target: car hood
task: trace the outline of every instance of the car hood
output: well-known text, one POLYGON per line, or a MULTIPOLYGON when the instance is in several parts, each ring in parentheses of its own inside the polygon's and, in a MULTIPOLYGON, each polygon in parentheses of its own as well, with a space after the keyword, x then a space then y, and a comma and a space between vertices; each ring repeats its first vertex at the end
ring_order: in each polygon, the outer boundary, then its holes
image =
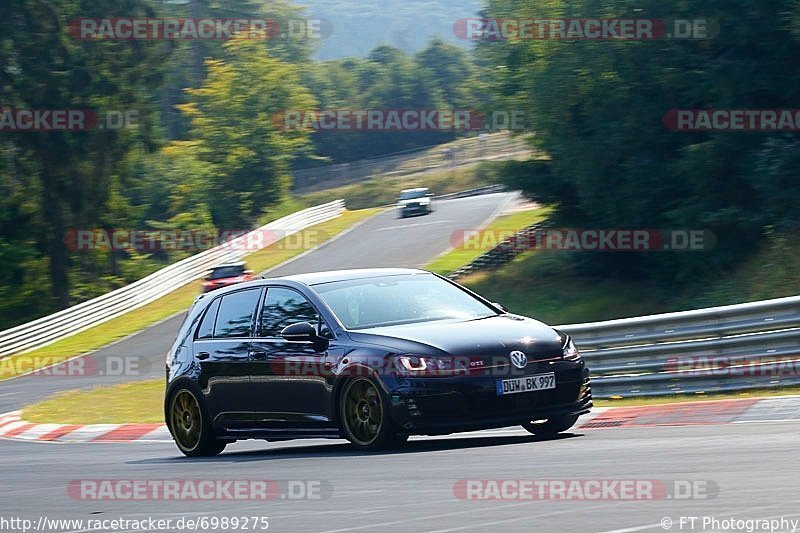
POLYGON ((505 314, 482 319, 462 321, 441 321, 365 329, 348 332, 354 341, 383 346, 396 353, 406 353, 424 355, 439 355, 448 354, 462 356, 504 356, 515 350, 523 351, 532 359, 560 356, 562 352, 562 340, 560 335, 552 328, 536 320, 509 314, 505 314))

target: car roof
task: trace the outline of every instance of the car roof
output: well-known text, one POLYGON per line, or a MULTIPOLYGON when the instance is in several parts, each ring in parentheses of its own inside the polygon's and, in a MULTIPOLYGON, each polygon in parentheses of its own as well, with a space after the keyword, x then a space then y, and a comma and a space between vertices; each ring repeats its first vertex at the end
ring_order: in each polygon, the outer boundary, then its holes
POLYGON ((217 289, 213 292, 200 294, 194 302, 207 299, 211 296, 221 296, 230 292, 288 281, 310 286, 339 281, 348 281, 352 280, 388 276, 416 274, 430 274, 429 272, 419 269, 393 268, 373 268, 369 269, 352 269, 306 273, 270 278, 261 278, 217 289))
POLYGON ((412 192, 423 191, 428 190, 428 187, 419 187, 417 188, 404 189, 400 192, 403 193, 408 192, 412 192))
POLYGON ((245 262, 241 261, 237 262, 233 262, 221 264, 211 267, 211 270, 219 269, 221 268, 234 267, 245 266, 245 262))
POLYGON ((351 280, 387 276, 418 274, 427 274, 427 271, 418 269, 396 268, 372 268, 368 269, 352 269, 329 271, 307 273, 285 276, 273 280, 290 280, 309 285, 314 285, 338 281, 347 281, 351 280))

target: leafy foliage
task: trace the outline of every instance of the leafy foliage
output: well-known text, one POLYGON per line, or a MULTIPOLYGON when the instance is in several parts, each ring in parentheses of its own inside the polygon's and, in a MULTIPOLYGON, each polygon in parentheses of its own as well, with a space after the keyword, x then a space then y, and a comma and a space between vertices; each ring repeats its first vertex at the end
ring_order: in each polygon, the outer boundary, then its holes
MULTIPOLYGON (((474 53, 453 35, 453 22, 477 14, 478 0, 382 0, 374 4, 328 0, 271 0, 192 0, 187 4, 147 0, 6 0, 0 4, 0 107, 24 109, 138 110, 138 128, 73 132, 0 133, 0 328, 22 322, 131 282, 182 256, 177 252, 110 251, 74 252, 65 245, 65 235, 74 228, 191 229, 243 229, 286 213, 304 201, 290 197, 291 170, 331 162, 343 163, 452 140, 455 132, 330 132, 284 131, 273 122, 276 114, 287 109, 521 109, 534 123, 537 159, 506 164, 501 173, 509 185, 554 208, 553 223, 574 227, 706 229, 717 234, 717 247, 710 252, 689 254, 580 254, 569 261, 573 275, 630 278, 658 277, 663 288, 720 276, 747 259, 768 235, 771 250, 800 227, 797 136, 773 133, 676 133, 664 127, 663 116, 673 108, 796 108, 800 97, 800 79, 794 73, 800 50, 800 0, 487 0, 484 16, 517 18, 648 17, 665 19, 706 17, 719 22, 720 34, 708 40, 598 41, 515 40, 480 43, 474 53), (67 22, 80 17, 116 17, 130 17, 323 18, 333 23, 334 34, 320 43, 310 39, 234 39, 230 41, 79 41, 68 36, 67 22)), ((374 189, 367 196, 380 199, 385 192, 374 189)))
POLYGON ((525 190, 531 197, 558 204, 557 223, 579 227, 708 229, 715 233, 719 242, 713 252, 697 254, 616 254, 582 256, 586 270, 662 277, 673 282, 699 275, 715 275, 746 256, 759 243, 766 225, 796 228, 800 214, 789 206, 798 204, 796 140, 777 133, 686 133, 669 131, 661 120, 670 109, 727 108, 754 109, 795 107, 800 95, 800 80, 793 73, 800 50, 797 32, 797 3, 783 0, 694 0, 678 2, 617 0, 600 2, 593 0, 491 0, 487 11, 492 17, 514 16, 544 18, 621 17, 684 18, 706 17, 719 22, 720 35, 707 40, 593 41, 521 40, 480 44, 481 64, 504 65, 492 86, 508 106, 521 108, 535 121, 536 143, 551 159, 508 165, 508 182, 525 190))
POLYGON ((224 58, 207 61, 208 74, 201 88, 188 90, 193 101, 180 107, 190 117, 192 136, 197 139, 196 152, 199 160, 208 165, 209 174, 206 186, 213 220, 223 227, 246 228, 255 222, 265 209, 278 203, 287 195, 290 183, 289 163, 292 156, 308 145, 308 132, 301 130, 283 131, 275 123, 275 116, 285 109, 314 109, 316 102, 310 92, 300 85, 298 68, 272 58, 259 40, 236 38, 224 45, 224 58))

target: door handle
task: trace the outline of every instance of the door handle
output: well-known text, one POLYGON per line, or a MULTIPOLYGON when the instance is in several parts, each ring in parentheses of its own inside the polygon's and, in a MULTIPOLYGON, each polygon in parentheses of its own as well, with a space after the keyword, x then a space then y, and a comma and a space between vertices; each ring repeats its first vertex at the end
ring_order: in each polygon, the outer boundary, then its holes
POLYGON ((252 350, 248 352, 249 357, 253 359, 260 360, 266 359, 267 355, 265 351, 259 350, 252 350))
POLYGON ((207 352, 199 352, 196 357, 197 357, 198 360, 205 360, 209 358, 210 356, 211 355, 207 352))

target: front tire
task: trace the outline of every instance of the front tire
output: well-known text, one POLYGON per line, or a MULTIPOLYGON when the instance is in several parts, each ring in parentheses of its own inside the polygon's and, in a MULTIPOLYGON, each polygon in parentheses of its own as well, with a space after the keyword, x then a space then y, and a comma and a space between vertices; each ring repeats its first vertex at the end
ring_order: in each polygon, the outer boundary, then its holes
POLYGON ((564 415, 556 417, 550 418, 543 421, 530 421, 522 424, 522 427, 532 434, 542 436, 554 436, 571 428, 578 421, 578 415, 564 415))
POLYGON ((189 457, 212 456, 219 454, 225 449, 227 442, 216 439, 206 411, 195 392, 187 386, 180 385, 172 392, 169 404, 167 422, 170 431, 177 446, 182 453, 189 457))
POLYGON ((359 450, 369 451, 390 449, 398 446, 407 440, 408 435, 399 434, 395 433, 388 409, 388 401, 375 382, 367 378, 360 377, 344 383, 344 388, 339 400, 339 416, 342 430, 345 437, 359 450))

